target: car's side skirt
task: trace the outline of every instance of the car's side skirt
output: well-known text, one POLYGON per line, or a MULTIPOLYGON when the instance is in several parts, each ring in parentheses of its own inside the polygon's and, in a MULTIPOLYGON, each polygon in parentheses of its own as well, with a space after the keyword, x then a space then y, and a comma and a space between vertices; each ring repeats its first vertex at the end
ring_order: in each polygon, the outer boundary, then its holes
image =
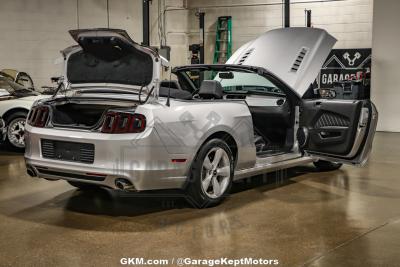
POLYGON ((295 158, 281 161, 272 163, 258 162, 256 163, 254 167, 246 169, 240 170, 235 171, 234 178, 234 180, 238 180, 249 177, 266 173, 289 168, 304 164, 310 163, 316 160, 311 157, 303 157, 302 156, 295 158))

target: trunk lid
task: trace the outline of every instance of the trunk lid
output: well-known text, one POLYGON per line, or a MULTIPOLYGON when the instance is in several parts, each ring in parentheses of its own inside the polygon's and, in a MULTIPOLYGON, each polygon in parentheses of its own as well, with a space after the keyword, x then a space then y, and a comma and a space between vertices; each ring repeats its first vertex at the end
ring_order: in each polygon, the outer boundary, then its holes
POLYGON ((262 35, 256 39, 245 44, 236 51, 226 63, 229 64, 250 65, 265 68, 273 73, 294 89, 301 98, 316 78, 323 64, 337 40, 323 29, 297 27, 299 28, 288 28, 272 30, 262 35))
POLYGON ((139 90, 141 86, 150 87, 154 81, 159 77, 160 62, 158 54, 150 48, 142 46, 133 41, 124 30, 114 29, 82 29, 68 31, 80 47, 73 48, 64 50, 64 56, 66 59, 66 76, 72 87, 91 87, 95 86, 114 87, 121 87, 139 90))

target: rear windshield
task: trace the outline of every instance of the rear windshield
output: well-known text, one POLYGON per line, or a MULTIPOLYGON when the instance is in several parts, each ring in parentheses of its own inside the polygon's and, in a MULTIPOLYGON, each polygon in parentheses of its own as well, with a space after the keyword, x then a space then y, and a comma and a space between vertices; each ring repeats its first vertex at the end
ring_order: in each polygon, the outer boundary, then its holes
POLYGON ((82 50, 71 55, 68 60, 67 69, 67 74, 69 82, 76 84, 83 83, 111 83, 144 86, 151 83, 153 72, 153 62, 151 56, 140 51, 130 51, 117 58, 100 58, 82 50))

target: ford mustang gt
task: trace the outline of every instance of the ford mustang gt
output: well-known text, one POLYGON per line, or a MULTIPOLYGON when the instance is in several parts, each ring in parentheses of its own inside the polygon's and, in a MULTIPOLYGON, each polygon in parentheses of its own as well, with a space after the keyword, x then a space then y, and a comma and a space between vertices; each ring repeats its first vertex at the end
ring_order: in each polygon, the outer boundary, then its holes
POLYGON ((69 31, 78 45, 63 51, 65 61, 64 86, 51 99, 37 101, 28 115, 26 129, 26 164, 29 175, 52 180, 62 179, 81 189, 100 186, 118 190, 137 191, 182 188, 199 207, 218 204, 227 194, 233 181, 251 176, 313 162, 321 170, 339 169, 342 163, 360 165, 366 162, 371 148, 377 120, 377 111, 371 100, 302 99, 303 95, 314 80, 336 40, 324 30, 313 28, 288 28, 269 31, 238 49, 225 65, 193 65, 176 67, 169 74, 164 73, 169 63, 152 49, 136 44, 123 30, 97 29, 77 30, 69 31), (163 77, 171 77, 167 82, 163 77))

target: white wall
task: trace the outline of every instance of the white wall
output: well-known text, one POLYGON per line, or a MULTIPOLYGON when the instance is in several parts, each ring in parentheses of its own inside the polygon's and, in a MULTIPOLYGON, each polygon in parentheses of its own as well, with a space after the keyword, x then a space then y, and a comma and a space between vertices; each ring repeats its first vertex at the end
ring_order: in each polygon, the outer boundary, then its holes
POLYGON ((222 6, 231 6, 239 4, 275 3, 280 1, 272 0, 252 0, 242 1, 222 0, 218 1, 208 0, 188 0, 188 6, 193 9, 190 12, 190 20, 189 29, 190 35, 189 43, 199 43, 199 22, 195 14, 198 8, 205 12, 205 50, 206 54, 205 63, 212 63, 215 44, 216 26, 216 21, 219 16, 232 16, 233 52, 242 45, 269 30, 282 27, 282 5, 257 6, 251 7, 246 7, 214 8, 215 5, 222 6))
POLYGON ((158 30, 159 25, 158 20, 159 16, 163 18, 163 10, 170 10, 165 12, 165 34, 167 45, 171 47, 171 55, 170 62, 171 66, 174 66, 186 64, 189 56, 188 48, 189 44, 188 41, 189 35, 188 37, 189 12, 185 0, 153 0, 150 11, 151 11, 150 17, 151 46, 160 46, 159 28, 158 30), (158 8, 160 3, 160 9, 158 8))
MULTIPOLYGON (((305 26, 305 9, 312 9, 312 26, 315 27, 324 29, 337 38, 338 42, 336 43, 335 48, 371 48, 372 42, 372 26, 373 0, 351 0, 332 2, 314 2, 311 0, 306 0, 311 3, 304 3, 295 4, 297 0, 292 0, 293 4, 291 6, 291 26, 305 26)), ((307 1, 301 0, 302 3, 307 1)))
MULTIPOLYGON (((50 76, 59 75, 59 66, 54 67, 54 61, 59 55, 59 51, 74 43, 66 31, 79 27, 107 27, 107 21, 106 0, 2 0, 0 12, 0 68, 13 68, 25 71, 31 74, 37 87, 48 85, 50 76)), ((245 1, 223 0, 153 0, 151 7, 151 44, 156 46, 160 43, 158 35, 158 6, 160 1, 161 9, 174 10, 165 12, 165 28, 167 43, 172 48, 171 55, 171 66, 189 63, 189 55, 188 48, 189 44, 198 42, 198 20, 195 15, 196 9, 200 8, 206 12, 206 62, 211 63, 213 55, 215 36, 215 23, 218 16, 225 15, 233 15, 233 50, 264 32, 276 28, 282 27, 282 4, 250 7, 211 8, 216 5, 255 4, 262 3, 273 4, 279 2, 275 0, 249 0, 245 1)), ((291 9, 292 25, 297 26, 304 25, 304 8, 313 9, 313 26, 325 28, 339 39, 337 47, 371 47, 371 40, 372 0, 349 0, 340 2, 292 4, 291 9)), ((136 42, 142 42, 142 0, 109 0, 110 27, 126 29, 136 42)))
POLYGON ((374 11, 373 16, 374 22, 373 26, 372 65, 372 99, 378 108, 379 114, 378 130, 387 131, 400 132, 400 87, 399 83, 400 67, 400 28, 399 30, 400 22, 400 1, 396 0, 377 0, 374 4, 374 11))
MULTIPOLYGON (((332 2, 316 2, 312 0, 291 0, 291 26, 305 26, 305 18, 304 9, 312 9, 312 19, 314 27, 324 28, 338 39, 335 48, 370 48, 372 43, 372 18, 373 0, 351 0, 332 2)), ((194 9, 198 8, 206 12, 206 63, 212 63, 214 49, 216 22, 218 16, 230 15, 233 19, 233 50, 235 50, 243 44, 262 33, 275 28, 281 28, 283 25, 283 6, 278 0, 248 0, 244 1, 224 0, 188 0, 188 7, 194 9), (255 5, 248 7, 233 7, 240 4, 255 5), (222 6, 230 6, 223 8, 214 8, 215 5, 222 6)), ((194 16, 195 10, 191 10, 189 29, 190 37, 189 42, 194 43, 198 42, 198 19, 194 16)))
MULTIPOLYGON (((107 27, 106 0, 1 0, 0 19, 0 68, 14 68, 25 71, 31 74, 37 86, 49 85, 51 76, 59 74, 59 67, 54 67, 54 61, 59 55, 59 51, 74 43, 67 31, 78 27, 107 27)), ((189 63, 189 56, 188 48, 189 44, 198 42, 199 30, 198 19, 195 15, 196 9, 200 8, 206 12, 206 62, 211 64, 213 56, 215 37, 215 23, 218 16, 229 15, 233 16, 233 49, 236 49, 249 40, 268 30, 282 27, 282 7, 279 0, 248 0, 244 1, 232 0, 153 0, 151 7, 151 44, 156 46, 160 43, 158 31, 159 2, 162 9, 172 10, 165 13, 165 28, 167 43, 172 48, 171 55, 171 65, 175 66, 189 63), (270 5, 249 7, 232 7, 232 5, 245 4, 274 4, 270 5), (231 6, 227 8, 214 8, 215 5, 231 6)), ((312 9, 314 26, 326 29, 339 39, 336 48, 371 47, 372 9, 372 0, 350 0, 335 2, 314 3, 291 4, 291 21, 293 26, 304 26, 304 8, 312 9)), ((110 27, 126 29, 133 39, 140 43, 142 39, 142 0, 109 0, 110 22, 110 27)))
MULTIPOLYGON (((79 15, 79 27, 107 27, 106 0, 22 0, 1 0, 0 9, 0 68, 11 68, 28 72, 32 77, 37 87, 50 84, 50 77, 60 73, 60 66, 54 66, 54 60, 60 56, 59 51, 75 42, 69 37, 68 30, 77 28, 79 15)), ((110 27, 123 28, 138 42, 142 42, 142 5, 140 0, 109 0, 110 22, 110 27)))

